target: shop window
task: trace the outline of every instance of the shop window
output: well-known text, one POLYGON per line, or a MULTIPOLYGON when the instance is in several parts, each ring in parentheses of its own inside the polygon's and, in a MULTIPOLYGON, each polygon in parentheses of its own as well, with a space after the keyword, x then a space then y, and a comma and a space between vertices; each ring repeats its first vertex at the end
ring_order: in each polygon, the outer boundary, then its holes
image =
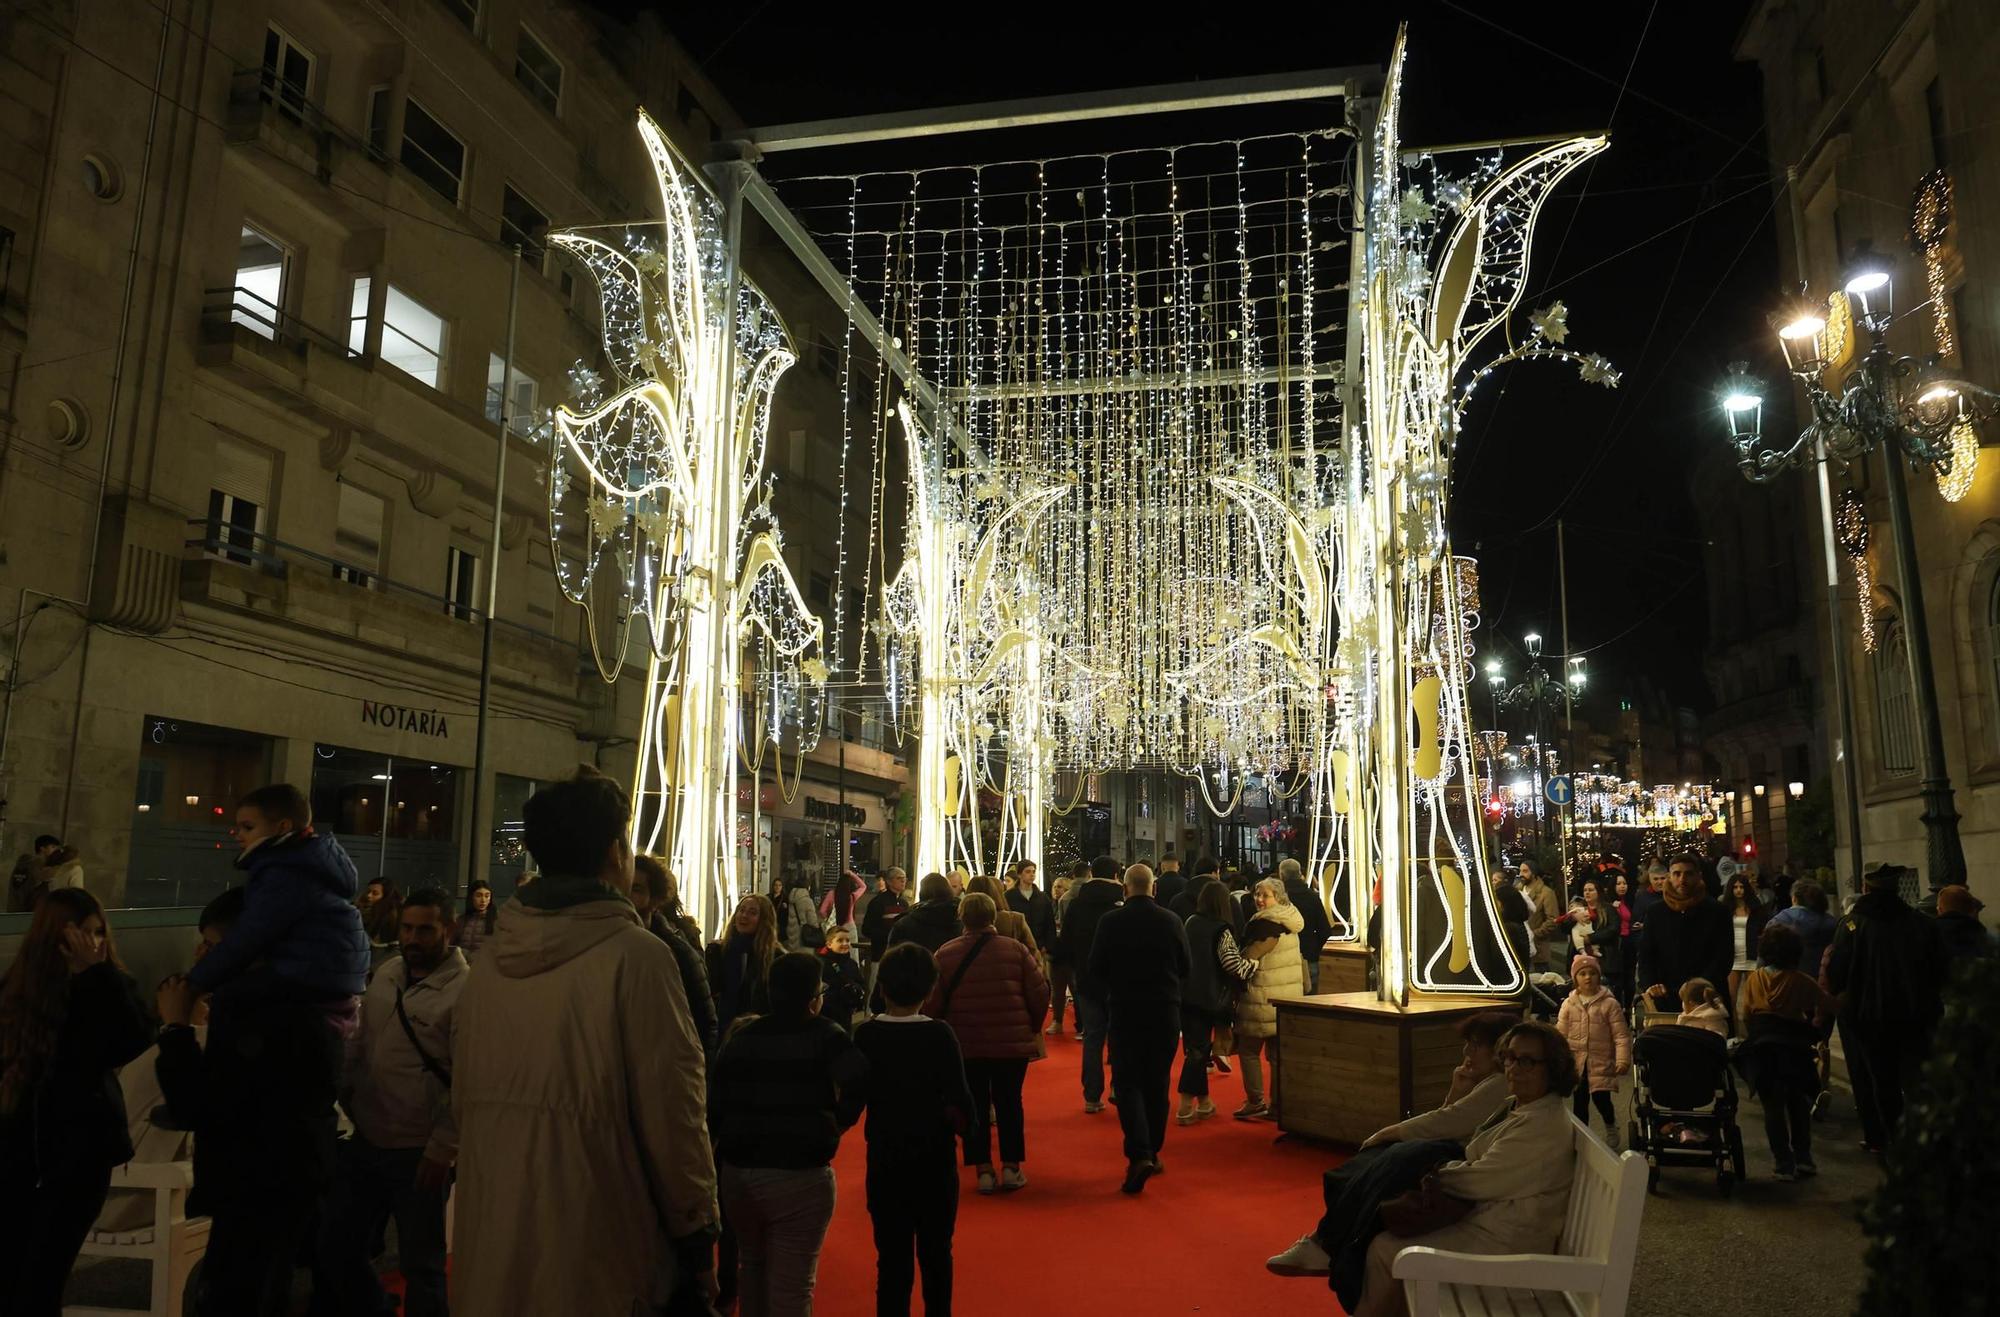
POLYGON ((552 114, 559 112, 564 69, 559 60, 524 26, 519 33, 515 71, 515 80, 532 98, 552 114))
POLYGON ((496 904, 510 897, 533 862, 525 847, 525 808, 528 800, 541 785, 532 779, 496 773, 493 788, 492 825, 486 878, 494 890, 496 904))
POLYGON ((267 28, 262 65, 261 94, 263 101, 277 105, 280 113, 297 123, 303 121, 310 101, 316 65, 316 57, 282 28, 273 23, 267 28))
POLYGON ((232 837, 234 806, 243 795, 271 781, 274 741, 264 735, 149 714, 141 724, 138 773, 134 793, 130 854, 126 869, 124 904, 133 907, 198 907, 243 879, 233 863, 239 851, 232 837))
POLYGON ((337 520, 335 538, 335 556, 341 561, 332 568, 335 578, 363 587, 370 587, 380 570, 381 547, 386 508, 385 501, 379 496, 343 481, 338 486, 337 520))
POLYGON ((310 794, 316 829, 334 834, 353 860, 364 882, 378 877, 394 883, 405 894, 418 887, 435 885, 456 892, 462 884, 457 846, 456 820, 461 776, 467 776, 453 766, 322 744, 315 746, 315 762, 310 794))
POLYGON ((214 556, 241 563, 251 562, 259 537, 267 533, 268 512, 273 487, 274 457, 270 452, 224 435, 217 436, 212 464, 205 547, 214 556))
MULTIPOLYGON (((537 419, 538 383, 534 377, 521 369, 517 362, 512 371, 512 401, 508 413, 509 430, 527 437, 534 431, 537 419)), ((501 399, 503 387, 507 384, 505 360, 498 354, 489 354, 489 366, 485 399, 485 413, 487 420, 497 424, 501 419, 501 399)))
POLYGON ((246 224, 241 227, 239 249, 233 287, 231 320, 270 340, 277 337, 283 322, 289 276, 290 255, 283 245, 256 228, 246 224))
POLYGON ((461 199, 466 160, 466 150, 463 142, 413 98, 406 99, 400 161, 413 175, 454 207, 461 199))

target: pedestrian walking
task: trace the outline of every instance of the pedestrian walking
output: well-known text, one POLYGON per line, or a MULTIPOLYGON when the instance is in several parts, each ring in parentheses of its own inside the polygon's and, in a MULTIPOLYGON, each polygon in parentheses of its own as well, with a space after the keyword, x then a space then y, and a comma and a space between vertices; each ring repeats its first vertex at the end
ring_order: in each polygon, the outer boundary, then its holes
POLYGON ((944 944, 963 932, 957 909, 959 894, 947 876, 934 873, 926 875, 919 884, 917 903, 898 919, 889 935, 889 944, 893 946, 906 941, 915 941, 935 955, 944 944))
POLYGON ((460 994, 452 1067, 452 1110, 460 1138, 451 1302, 460 1314, 654 1312, 673 1302, 703 1303, 714 1294, 715 1178, 706 1121, 702 1054, 672 951, 642 927, 628 897, 633 878, 628 796, 616 782, 585 767, 531 796, 523 812, 524 841, 541 874, 504 905, 487 954, 460 994))
POLYGON ((1898 890, 1909 869, 1883 862, 1864 873, 1865 891, 1837 926, 1827 967, 1828 986, 1839 1003, 1838 1020, 1863 1131, 1865 1149, 1884 1151, 1897 1128, 1907 1092, 1913 1087, 1942 1008, 1945 947, 1935 921, 1910 907, 1898 890))
POLYGON ((1216 1114, 1209 1094, 1208 1070, 1216 1031, 1233 1026, 1235 995, 1256 973, 1256 964, 1242 956, 1235 940, 1228 894, 1217 882, 1201 883, 1194 913, 1183 922, 1190 953, 1190 971, 1183 990, 1181 1010, 1183 1061, 1178 1085, 1177 1123, 1187 1125, 1216 1114))
POLYGON ((768 973, 780 950, 775 909, 768 897, 753 892, 742 897, 722 938, 709 944, 706 954, 707 979, 715 1001, 718 1037, 726 1040, 731 1024, 741 1015, 760 1015, 768 1010, 768 973))
POLYGON ((1709 898, 1701 858, 1690 851, 1674 857, 1657 902, 1638 914, 1641 925, 1637 982, 1648 985, 1644 993, 1654 1011, 1668 1011, 1688 980, 1699 978, 1713 985, 1726 983, 1733 960, 1733 936, 1730 916, 1720 903, 1709 898))
POLYGON ((826 993, 821 1014, 846 1032, 853 1033, 856 1017, 865 1009, 867 998, 866 975, 853 957, 852 937, 847 925, 835 924, 827 931, 825 943, 816 954, 820 957, 826 993))
POLYGON ((888 948, 890 936, 895 925, 910 907, 906 898, 907 876, 901 868, 892 868, 884 875, 884 887, 867 902, 865 913, 861 917, 861 936, 866 945, 867 958, 871 963, 879 961, 888 948))
POLYGON ((94 1220, 105 1203, 113 1168, 134 1156, 116 1070, 148 1048, 153 1026, 136 985, 118 959, 106 915, 96 898, 83 888, 53 888, 42 895, 13 961, 0 984, 0 1313, 54 1317, 62 1308, 63 1286, 94 1220))
POLYGON ((482 880, 475 880, 469 885, 465 911, 454 932, 454 945, 463 953, 470 964, 494 930, 498 912, 490 885, 482 880))
POLYGON ((794 883, 780 875, 773 878, 773 889, 770 898, 775 910, 780 943, 785 951, 816 950, 824 944, 824 928, 821 916, 808 886, 802 882, 794 883))
POLYGON ((467 980, 468 965, 462 951, 452 945, 453 901, 442 889, 426 888, 411 893, 401 904, 398 955, 381 966, 363 997, 359 1030, 348 1042, 341 1100, 355 1130, 340 1146, 333 1190, 322 1212, 315 1256, 313 1314, 332 1317, 397 1311, 373 1267, 376 1243, 391 1216, 396 1223, 398 1268, 405 1279, 404 1317, 443 1317, 447 1312, 445 1218, 459 1138, 450 1113, 451 1064, 458 1002, 467 980))
POLYGON ((1559 1009, 1556 1027, 1569 1044, 1579 1076, 1573 1095, 1573 1115, 1587 1126, 1590 1108, 1593 1103, 1605 1127, 1604 1142, 1616 1151, 1621 1146, 1613 1097, 1617 1081, 1631 1069, 1631 1037, 1623 1009, 1605 985, 1599 960, 1587 954, 1577 954, 1571 965, 1572 989, 1559 1009))
POLYGON ((877 1253, 876 1317, 908 1317, 913 1286, 920 1267, 925 1317, 950 1317, 953 1291, 952 1244, 960 1190, 955 1153, 959 1131, 968 1128, 975 1108, 957 1039, 951 1027, 920 1012, 938 981, 937 961, 920 946, 906 945, 892 949, 881 961, 878 983, 886 1010, 855 1030, 855 1045, 867 1061, 867 1201, 877 1253))
POLYGON ((966 932, 943 947, 936 956, 940 982, 925 1003, 924 1013, 951 1026, 959 1042, 974 1103, 965 1136, 965 1164, 974 1169, 979 1194, 1024 1189, 1026 1144, 1022 1089, 1029 1063, 1044 1053, 1040 1030, 1048 1008, 1048 988, 1036 956, 1024 943, 995 931, 996 904, 986 892, 968 891, 959 908, 966 932), (995 1175, 992 1142, 994 1124, 998 1126, 1000 1172, 995 1175))
POLYGON ((743 1023, 722 1043, 713 1068, 710 1108, 719 1165, 723 1209, 738 1241, 740 1317, 810 1317, 819 1255, 835 1207, 836 1185, 832 1164, 841 1134, 858 1119, 866 1100, 867 1060, 843 1031, 820 1015, 823 996, 820 959, 799 951, 778 957, 769 970, 769 1013, 743 1023))
POLYGON ((1192 963, 1182 923, 1152 898, 1153 876, 1148 866, 1136 863, 1125 871, 1123 905, 1102 915, 1092 938, 1088 963, 1090 979, 1107 1008, 1113 1071, 1119 1088, 1118 1109, 1128 1168, 1120 1189, 1127 1194, 1141 1193, 1148 1179, 1162 1170, 1160 1158, 1168 1120, 1172 1062, 1180 1038, 1182 989, 1192 963))
POLYGON ((1282 882, 1268 878, 1257 883, 1251 893, 1254 910, 1245 929, 1243 952, 1257 967, 1236 1000, 1235 1037, 1241 1061, 1246 1100, 1233 1115, 1239 1120, 1276 1119, 1265 1086, 1263 1058, 1268 1055, 1271 1067, 1272 1095, 1276 1093, 1278 1043, 1275 997, 1305 995, 1309 990, 1306 970, 1298 945, 1304 917, 1290 901, 1282 882))
POLYGON ((706 1057, 712 1057, 719 1039, 715 1000, 710 983, 698 925, 681 909, 675 879, 656 856, 634 855, 633 905, 645 928, 670 949, 675 961, 692 1022, 706 1057))
POLYGON ((1300 954, 1305 967, 1308 993, 1318 992, 1320 955, 1332 932, 1330 919, 1319 893, 1304 879, 1302 866, 1298 860, 1289 857, 1279 863, 1276 876, 1283 886, 1289 903, 1301 914, 1302 926, 1298 935, 1300 954))
POLYGON ((1096 979, 1091 959, 1095 937, 1101 920, 1121 903, 1123 896, 1115 861, 1105 855, 1090 863, 1090 878, 1070 892, 1070 908, 1064 916, 1058 940, 1071 971, 1075 1011, 1082 1037, 1081 1078, 1085 1113, 1095 1114, 1103 1110, 1106 1089, 1104 1063, 1109 1013, 1104 986, 1096 979))
POLYGON ((1813 978, 1798 971, 1804 943, 1792 928, 1774 921, 1765 927, 1759 946, 1759 967, 1747 977, 1737 1017, 1745 1040, 1735 1058, 1762 1104, 1766 1138, 1774 1160, 1774 1178, 1784 1182, 1818 1173, 1812 1154, 1812 1110, 1821 1086, 1817 1068, 1817 1051, 1831 1024, 1835 1003, 1813 978))

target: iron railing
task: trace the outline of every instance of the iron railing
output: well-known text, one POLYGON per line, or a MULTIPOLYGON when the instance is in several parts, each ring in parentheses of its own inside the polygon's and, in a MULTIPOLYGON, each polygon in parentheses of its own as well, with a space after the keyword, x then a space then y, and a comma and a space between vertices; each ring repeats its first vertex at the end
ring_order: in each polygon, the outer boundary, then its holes
POLYGON ((348 359, 358 359, 362 354, 333 336, 303 321, 256 292, 238 284, 204 289, 203 322, 212 335, 224 335, 230 325, 240 324, 265 339, 299 351, 310 345, 348 359))

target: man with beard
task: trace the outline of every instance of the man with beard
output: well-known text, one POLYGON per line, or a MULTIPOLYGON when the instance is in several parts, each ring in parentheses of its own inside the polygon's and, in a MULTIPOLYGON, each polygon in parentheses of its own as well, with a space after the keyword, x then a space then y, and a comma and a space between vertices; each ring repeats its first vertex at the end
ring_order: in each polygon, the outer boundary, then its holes
POLYGON ((443 890, 427 887, 411 894, 401 907, 398 956, 380 967, 363 998, 360 1029, 349 1042, 341 1100, 356 1130, 340 1147, 335 1184, 322 1221, 316 1258, 313 1313, 354 1314, 395 1311, 375 1275, 372 1253, 390 1215, 396 1220, 399 1266, 407 1282, 403 1312, 410 1317, 443 1317, 447 1312, 445 1261, 445 1207, 458 1140, 450 1112, 450 1073, 456 1005, 466 982, 467 960, 452 943, 453 902, 443 890))
POLYGON ((1708 897, 1701 858, 1691 852, 1674 857, 1658 904, 1651 909, 1640 937, 1637 982, 1650 985, 1644 990, 1654 1011, 1677 1012, 1681 986, 1690 979, 1703 978, 1714 984, 1726 984, 1733 957, 1733 931, 1730 916, 1721 904, 1708 897))

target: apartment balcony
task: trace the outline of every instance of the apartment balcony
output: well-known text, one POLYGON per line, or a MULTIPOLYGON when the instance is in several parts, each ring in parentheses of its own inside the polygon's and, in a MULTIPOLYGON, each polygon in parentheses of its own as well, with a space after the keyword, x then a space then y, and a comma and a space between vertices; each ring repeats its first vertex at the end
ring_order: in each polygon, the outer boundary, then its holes
POLYGON ((320 104, 307 99, 300 88, 261 66, 245 66, 232 75, 226 119, 226 141, 244 149, 243 156, 278 184, 310 193, 314 203, 333 212, 354 228, 375 223, 357 203, 365 200, 380 201, 386 198, 392 160, 358 133, 336 121, 320 104))
POLYGON ((197 364, 216 371, 261 397, 327 424, 368 427, 374 413, 369 363, 345 343, 291 315, 246 287, 226 286, 204 290, 197 364))
MULTIPOLYGON (((417 587, 385 578, 366 565, 351 563, 215 520, 187 521, 179 577, 179 602, 263 618, 379 653, 389 653, 448 670, 476 671, 480 662, 483 610, 417 587)), ((509 680, 557 696, 571 696, 578 687, 579 655, 575 640, 501 617, 495 625, 495 668, 509 680)))

